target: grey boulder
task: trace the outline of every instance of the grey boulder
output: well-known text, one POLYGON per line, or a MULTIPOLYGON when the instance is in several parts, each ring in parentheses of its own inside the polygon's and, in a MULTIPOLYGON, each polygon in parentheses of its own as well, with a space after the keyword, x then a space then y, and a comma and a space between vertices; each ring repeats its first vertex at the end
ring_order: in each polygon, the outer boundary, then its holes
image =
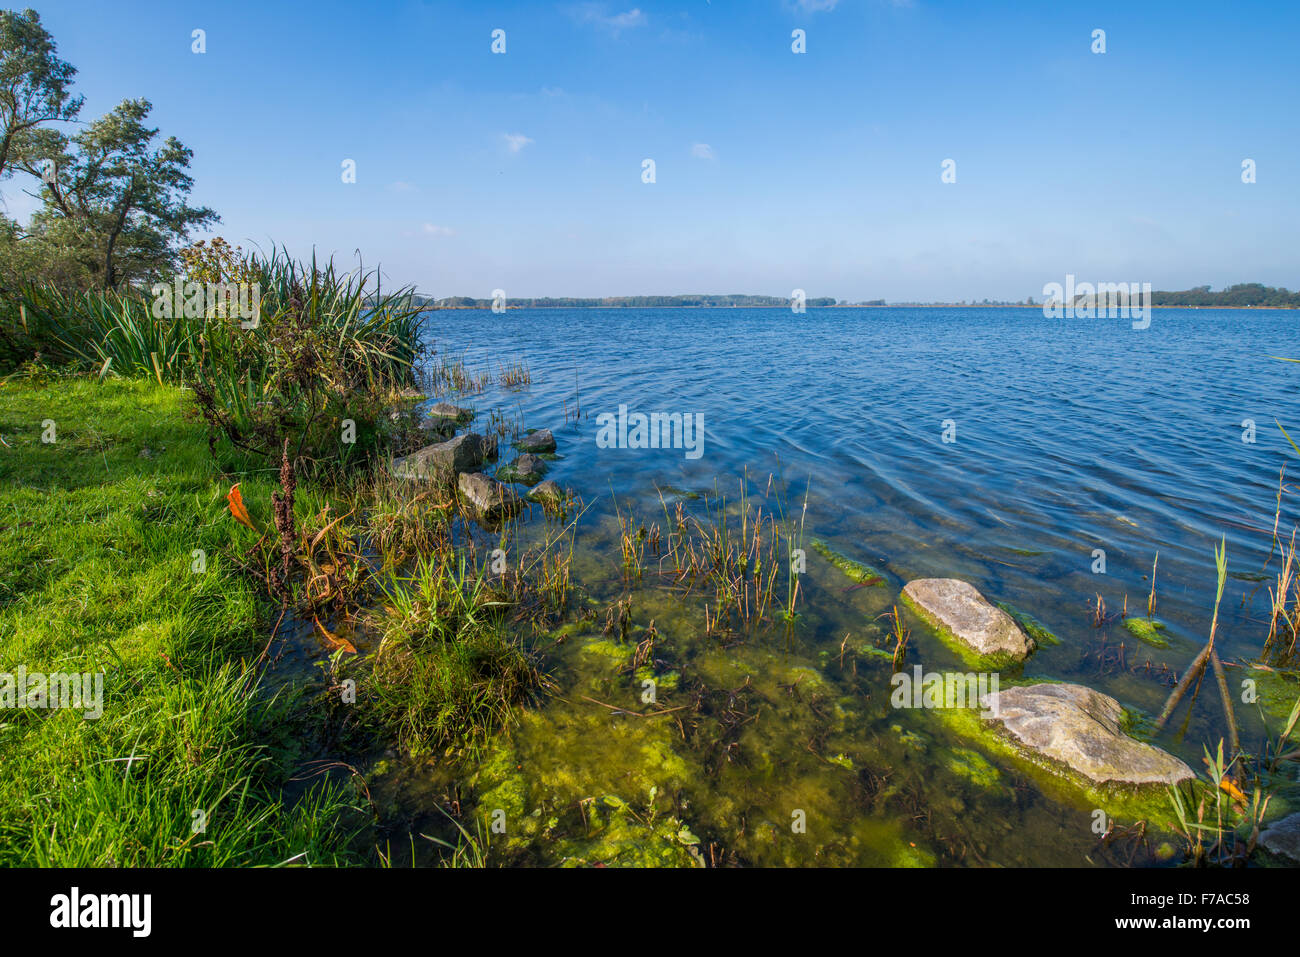
POLYGON ((467 433, 444 442, 433 444, 393 461, 392 468, 393 474, 399 478, 414 479, 448 478, 453 474, 469 471, 480 466, 484 459, 486 449, 484 439, 476 433, 467 433))
POLYGON ((493 520, 512 513, 521 507, 521 501, 514 491, 492 478, 480 472, 464 472, 459 475, 458 488, 462 497, 469 502, 484 520, 493 520))
POLYGON ((1157 747, 1132 739, 1122 729, 1123 709, 1117 700, 1080 684, 1042 683, 1025 686, 1016 686, 985 695, 980 701, 986 710, 981 716, 999 728, 1011 742, 1032 755, 1048 759, 1050 764, 1063 765, 1095 784, 1146 785, 1151 784, 1174 785, 1194 777, 1194 773, 1184 762, 1157 747))
POLYGON ((540 453, 553 453, 556 449, 556 443, 552 433, 549 429, 539 429, 524 436, 515 443, 516 448, 523 452, 540 453))
POLYGON ((934 626, 942 629, 972 651, 982 656, 1005 657, 1020 661, 1026 658, 1034 648, 1034 643, 1007 613, 991 604, 971 584, 955 579, 919 579, 910 582, 903 588, 903 594, 920 616, 934 626))

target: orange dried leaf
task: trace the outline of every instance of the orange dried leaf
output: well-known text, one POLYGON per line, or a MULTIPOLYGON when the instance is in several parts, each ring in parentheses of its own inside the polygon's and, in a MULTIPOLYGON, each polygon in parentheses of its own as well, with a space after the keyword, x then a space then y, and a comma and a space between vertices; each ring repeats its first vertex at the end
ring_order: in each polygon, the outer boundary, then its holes
POLYGON ((251 530, 256 531, 248 512, 243 503, 238 483, 231 487, 227 497, 230 512, 236 520, 251 530))
POLYGON ((1246 796, 1231 778, 1225 778, 1220 781, 1220 788, 1235 800, 1243 804, 1246 804, 1246 796))
POLYGON ((345 639, 333 634, 324 627, 317 618, 313 618, 316 626, 327 641, 334 649, 342 649, 348 653, 352 654, 356 654, 357 650, 353 644, 345 639))

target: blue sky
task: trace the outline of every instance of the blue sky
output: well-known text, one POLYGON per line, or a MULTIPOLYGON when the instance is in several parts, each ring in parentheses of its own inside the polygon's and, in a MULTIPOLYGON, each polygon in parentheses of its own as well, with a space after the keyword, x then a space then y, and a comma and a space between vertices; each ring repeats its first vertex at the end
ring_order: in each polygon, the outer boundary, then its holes
MULTIPOLYGON (((538 2, 116 2, 72 0, 35 4, 64 57, 77 67, 88 120, 129 96, 150 98, 156 124, 194 150, 195 199, 224 217, 215 232, 245 246, 277 244, 380 264, 389 279, 433 295, 516 296, 736 292, 894 300, 1024 299, 1070 272, 1087 281, 1151 281, 1156 289, 1250 281, 1300 287, 1300 72, 1295 53, 1300 3, 993 3, 869 0, 538 2), (506 54, 491 53, 492 30, 506 30, 506 54), (194 29, 206 30, 206 54, 190 52, 194 29), (1106 30, 1106 53, 1091 53, 1093 29, 1106 30), (956 160, 956 183, 940 182, 943 160, 956 160), (1245 158, 1257 163, 1257 183, 1240 182, 1245 158), (806 30, 807 53, 790 51, 795 28, 806 30), (356 161, 357 182, 342 183, 343 160, 356 161), (656 183, 642 183, 642 161, 656 162, 656 183)), ((23 219, 32 206, 15 179, 2 185, 9 211, 23 219)))

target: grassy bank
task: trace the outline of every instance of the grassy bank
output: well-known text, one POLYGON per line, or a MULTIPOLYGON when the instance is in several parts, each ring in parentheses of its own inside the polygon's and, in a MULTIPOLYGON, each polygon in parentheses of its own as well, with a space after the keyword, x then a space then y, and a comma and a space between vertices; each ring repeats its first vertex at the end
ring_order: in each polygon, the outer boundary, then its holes
MULTIPOLYGON (((229 487, 216 472, 202 429, 183 417, 181 390, 143 382, 67 378, 44 383, 10 380, 0 388, 0 566, 0 672, 103 672, 103 716, 93 721, 72 710, 6 710, 0 719, 0 865, 105 866, 330 864, 348 862, 352 796, 318 787, 290 806, 282 794, 299 752, 290 700, 262 691, 256 662, 270 627, 252 584, 221 557, 230 537, 224 499, 229 487), (196 549, 204 552, 205 570, 195 571, 196 549)), ((242 484, 247 497, 265 500, 271 486, 253 477, 242 484)))

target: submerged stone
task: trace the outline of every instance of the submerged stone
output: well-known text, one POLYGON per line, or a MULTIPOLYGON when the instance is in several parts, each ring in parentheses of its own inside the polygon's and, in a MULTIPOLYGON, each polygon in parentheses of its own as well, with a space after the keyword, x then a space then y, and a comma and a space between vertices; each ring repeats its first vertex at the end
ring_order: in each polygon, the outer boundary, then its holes
POLYGON ((1041 683, 1008 688, 984 697, 985 720, 1000 726, 1015 746, 1060 765, 1098 785, 1117 784, 1124 785, 1177 784, 1195 776, 1184 762, 1155 746, 1135 740, 1123 732, 1124 710, 1115 699, 1079 684, 1041 683))
POLYGON ((448 436, 453 435, 457 427, 470 421, 474 414, 472 410, 454 405, 446 402, 440 402, 429 408, 420 425, 427 431, 448 436))
POLYGON ((468 421, 473 417, 473 411, 447 402, 439 402, 428 409, 428 418, 433 419, 451 420, 461 423, 468 421))
POLYGON ((849 578, 857 583, 872 586, 886 587, 887 583, 885 577, 871 567, 851 559, 831 549, 827 544, 820 540, 813 540, 811 544, 814 550, 849 578))
POLYGON ((482 518, 492 520, 517 511, 522 504, 515 492, 488 476, 477 472, 464 472, 459 476, 458 487, 462 496, 472 504, 482 518))
POLYGON ((498 479, 527 485, 531 486, 539 482, 545 473, 547 468, 546 463, 536 455, 529 453, 525 453, 509 464, 499 468, 497 472, 498 479))
POLYGON ((393 460, 392 471, 396 477, 406 479, 423 479, 448 478, 453 474, 467 472, 481 465, 484 459, 485 447, 483 438, 475 433, 467 433, 447 441, 427 446, 409 455, 393 460))
POLYGON ((1035 645, 1010 615, 991 604, 970 584, 956 579, 919 579, 908 583, 903 590, 903 597, 919 615, 942 634, 955 640, 962 646, 985 658, 1023 661, 1032 651, 1035 645))
POLYGON ((1260 835, 1259 844, 1271 852, 1286 857, 1294 861, 1300 862, 1300 811, 1279 820, 1268 826, 1260 835))
POLYGON ((541 429, 528 433, 515 443, 515 447, 523 452, 542 453, 552 453, 556 451, 556 443, 552 433, 549 429, 541 429))
POLYGON ((1169 642, 1158 633, 1165 628, 1164 624, 1153 619, 1136 617, 1123 619, 1123 624, 1126 630, 1136 638, 1154 647, 1165 648, 1169 646, 1169 642))
POLYGON ((567 493, 554 480, 546 480, 537 485, 528 495, 528 499, 547 505, 558 505, 563 503, 568 497, 567 493))

